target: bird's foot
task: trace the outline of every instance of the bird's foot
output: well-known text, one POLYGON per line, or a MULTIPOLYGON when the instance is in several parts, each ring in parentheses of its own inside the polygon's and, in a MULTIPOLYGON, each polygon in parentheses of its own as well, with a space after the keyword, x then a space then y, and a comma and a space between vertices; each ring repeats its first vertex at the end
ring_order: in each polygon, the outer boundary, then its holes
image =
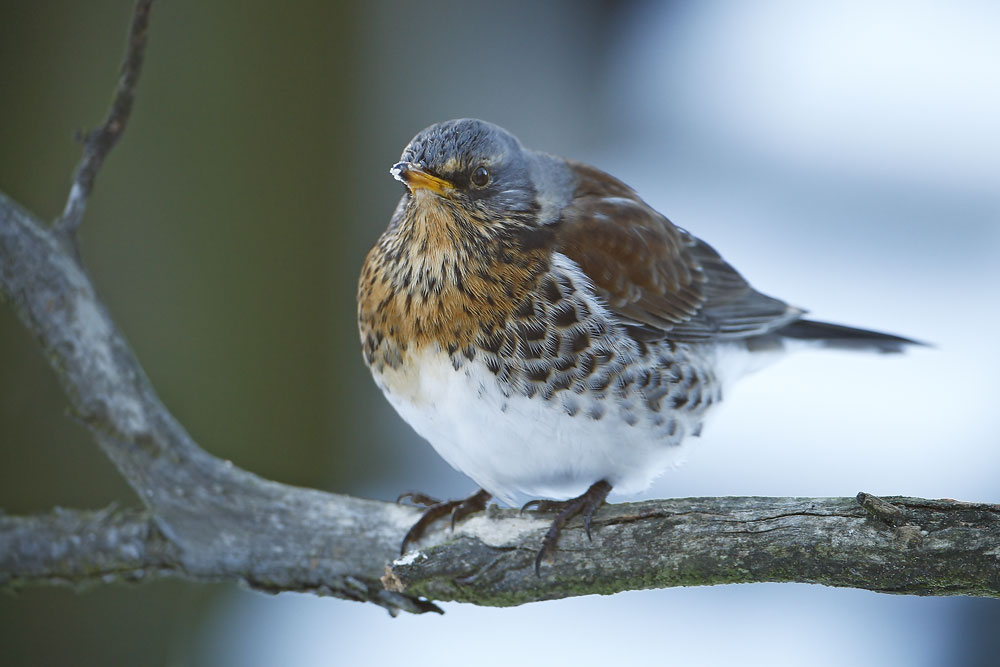
POLYGON ((545 537, 535 559, 535 570, 536 576, 540 576, 540 568, 543 561, 548 560, 555 549, 561 530, 568 521, 579 514, 583 515, 586 534, 591 539, 591 522, 593 514, 604 502, 612 487, 607 481, 601 480, 592 485, 586 492, 575 498, 565 501, 535 500, 529 502, 522 507, 521 511, 532 507, 540 511, 558 511, 545 537))
POLYGON ((456 522, 471 513, 484 510, 491 497, 490 493, 481 489, 476 493, 462 500, 440 501, 421 493, 405 493, 398 498, 397 502, 407 499, 426 508, 420 518, 409 530, 403 538, 400 549, 400 555, 404 554, 409 543, 418 540, 430 524, 437 519, 447 514, 451 515, 451 527, 453 531, 456 522))

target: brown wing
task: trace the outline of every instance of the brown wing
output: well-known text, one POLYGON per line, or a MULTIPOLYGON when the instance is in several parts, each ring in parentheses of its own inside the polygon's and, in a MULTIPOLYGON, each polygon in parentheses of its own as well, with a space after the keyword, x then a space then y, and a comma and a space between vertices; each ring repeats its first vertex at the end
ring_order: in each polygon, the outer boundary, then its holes
POLYGON ((744 338, 769 332, 799 318, 803 311, 757 291, 710 246, 678 227, 646 204, 627 185, 596 169, 579 163, 570 163, 578 177, 574 200, 564 211, 556 232, 555 248, 576 262, 589 277, 612 311, 621 317, 636 337, 646 340, 667 339, 690 342, 718 339, 744 338))

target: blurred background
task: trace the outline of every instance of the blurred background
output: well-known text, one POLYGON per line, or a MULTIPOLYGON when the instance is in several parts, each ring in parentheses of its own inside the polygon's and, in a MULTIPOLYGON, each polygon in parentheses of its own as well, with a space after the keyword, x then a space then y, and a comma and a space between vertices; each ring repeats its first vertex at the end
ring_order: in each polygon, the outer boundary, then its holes
MULTIPOLYGON (((1000 503, 1000 345, 1000 67, 1000 5, 988 2, 505 2, 205 2, 170 0, 154 7, 146 65, 129 128, 99 176, 82 231, 83 256, 105 301, 167 405, 205 449, 256 473, 287 483, 385 499, 411 488, 453 497, 473 491, 472 482, 450 469, 393 414, 361 363, 355 323, 355 285, 362 258, 386 224, 402 188, 387 171, 413 134, 432 122, 468 115, 508 127, 530 147, 589 161, 621 177, 668 217, 711 243, 761 290, 808 308, 815 317, 904 334, 936 344, 898 357, 804 352, 743 381, 692 446, 687 465, 664 476, 647 496, 902 494, 1000 503)), ((576 666, 630 663, 813 665, 994 665, 999 648, 1000 603, 992 600, 902 597, 801 585, 753 585, 638 592, 493 610, 449 603, 444 617, 389 617, 377 607, 300 595, 267 596, 231 586, 162 582, 143 586, 29 590, 0 598, 0 665, 312 666, 333 664, 506 665, 555 660, 576 666)), ((127 0, 1 0, 0 26, 0 189, 47 220, 60 213, 79 152, 72 133, 101 122, 115 82, 132 5, 127 0)), ((137 502, 110 464, 65 412, 65 399, 39 351, 8 308, 0 309, 0 508, 12 514, 137 502)))

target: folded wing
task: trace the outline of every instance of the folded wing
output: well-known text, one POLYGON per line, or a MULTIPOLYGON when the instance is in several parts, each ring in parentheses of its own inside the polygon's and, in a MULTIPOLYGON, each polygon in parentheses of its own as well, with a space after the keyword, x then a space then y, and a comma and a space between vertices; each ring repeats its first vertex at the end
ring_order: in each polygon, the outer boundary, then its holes
POLYGON ((556 230, 555 248, 576 262, 594 283, 596 289, 637 339, 648 340, 668 339, 683 342, 746 338, 768 333, 800 318, 804 311, 757 291, 710 246, 677 226, 643 202, 627 185, 596 169, 579 163, 572 163, 579 178, 572 204, 566 207, 556 230))

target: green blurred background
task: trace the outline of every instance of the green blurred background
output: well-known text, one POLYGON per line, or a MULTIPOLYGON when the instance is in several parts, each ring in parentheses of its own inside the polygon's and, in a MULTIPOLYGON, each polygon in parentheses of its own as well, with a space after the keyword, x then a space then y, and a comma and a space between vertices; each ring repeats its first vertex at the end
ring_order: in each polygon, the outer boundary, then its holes
MULTIPOLYGON (((363 447, 344 455, 364 419, 363 369, 354 362, 353 279, 364 244, 377 227, 354 223, 363 210, 358 184, 367 161, 351 158, 363 149, 354 125, 353 87, 360 82, 350 12, 331 2, 298 3, 293 11, 278 3, 156 2, 147 59, 130 125, 99 176, 81 234, 82 253, 103 298, 168 406, 207 450, 265 476, 289 483, 346 490, 358 488, 349 480, 374 468, 362 461, 363 447)), ((59 213, 80 148, 72 139, 75 129, 94 127, 103 117, 118 73, 132 3, 120 0, 96 2, 4 2, 0 31, 0 188, 46 220, 59 213)), ((0 664, 184 664, 182 648, 205 606, 223 587, 164 582, 136 588, 102 587, 80 594, 65 589, 29 590, 0 600, 0 664)), ((134 505, 134 496, 83 430, 64 415, 65 400, 41 354, 6 307, 0 311, 0 505, 9 513, 43 512, 55 505, 94 509, 113 501, 134 505)), ((387 198, 368 215, 384 215, 393 203, 387 198)))
MULTIPOLYGON (((359 358, 355 317, 355 280, 365 253, 385 225, 401 191, 386 171, 415 131, 450 116, 481 115, 503 123, 494 110, 516 104, 542 128, 581 135, 585 126, 559 122, 568 108, 580 101, 587 80, 576 59, 582 48, 548 53, 569 38, 582 45, 604 11, 599 4, 553 6, 517 16, 527 5, 473 13, 459 6, 309 1, 292 3, 171 0, 154 5, 146 62, 129 127, 99 175, 80 236, 83 256, 100 293, 166 404, 206 450, 280 482, 388 498, 414 484, 413 467, 448 475, 459 492, 469 485, 433 456, 409 462, 397 436, 415 441, 402 425, 372 416, 388 414, 359 358), (511 98, 510 76, 551 93, 538 97, 538 108, 511 98), (505 30, 521 39, 515 68, 503 64, 509 45, 481 38, 505 30), (563 27, 582 26, 565 37, 544 36, 557 23, 563 27), (450 36, 431 50, 421 44, 436 33, 450 36), (452 10, 460 11, 463 29, 451 32, 452 10)), ((101 122, 116 81, 132 6, 128 0, 61 1, 5 0, 0 9, 0 189, 47 221, 60 213, 80 150, 73 133, 101 122)), ((81 594, 63 589, 35 589, 0 599, 0 664, 187 664, 185 644, 221 587, 164 582, 135 588, 101 587, 81 594)), ((38 349, 7 307, 0 310, 0 507, 12 514, 135 502, 134 496, 84 431, 65 415, 65 399, 38 349)))

